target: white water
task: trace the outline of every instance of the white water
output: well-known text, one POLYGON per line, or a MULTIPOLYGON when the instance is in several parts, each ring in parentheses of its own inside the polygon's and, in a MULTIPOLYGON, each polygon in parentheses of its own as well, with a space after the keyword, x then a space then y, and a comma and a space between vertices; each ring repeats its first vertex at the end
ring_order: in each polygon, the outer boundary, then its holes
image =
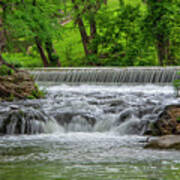
MULTIPOLYGON (((146 142, 147 136, 140 136, 143 128, 138 126, 143 122, 155 120, 159 112, 161 112, 164 106, 173 103, 180 103, 180 99, 175 98, 175 93, 172 86, 144 85, 126 85, 120 86, 110 85, 69 85, 61 84, 51 85, 46 83, 41 85, 48 93, 46 99, 14 102, 15 105, 23 109, 24 112, 34 112, 43 116, 44 133, 36 135, 10 135, 0 136, 0 179, 5 180, 58 180, 62 179, 83 180, 126 180, 148 180, 152 179, 157 180, 179 180, 180 175, 179 171, 180 163, 179 151, 170 150, 166 151, 152 150, 147 150, 143 148, 146 142)), ((12 111, 9 107, 10 103, 0 104, 0 120, 7 112, 12 111)), ((33 114, 34 119, 38 118, 34 113, 33 114)))
POLYGON ((106 84, 100 85, 90 85, 86 84, 74 85, 69 85, 65 84, 57 85, 50 86, 50 83, 42 83, 42 89, 44 86, 48 92, 57 93, 58 91, 61 92, 78 92, 83 94, 94 93, 102 93, 100 94, 109 93, 107 94, 114 93, 124 93, 124 94, 128 93, 132 94, 135 93, 154 94, 163 94, 172 95, 175 93, 174 90, 173 86, 169 85, 161 85, 145 84, 141 85, 143 84, 137 85, 139 84, 133 85, 129 84, 125 85, 111 85, 113 84, 107 85, 106 84), (48 87, 44 84, 46 84, 51 87, 48 87))
POLYGON ((159 67, 152 67, 146 68, 140 67, 142 68, 68 68, 46 69, 48 68, 40 69, 36 69, 36 71, 31 71, 37 81, 61 82, 67 82, 65 83, 72 82, 72 83, 79 82, 84 83, 88 82, 92 82, 97 83, 97 82, 108 83, 106 82, 113 83, 166 83, 172 83, 175 79, 179 79, 180 77, 177 73, 179 69, 179 67, 169 67, 165 68, 159 67))
POLYGON ((49 98, 47 104, 43 105, 44 109, 48 110, 51 114, 59 114, 60 118, 59 122, 64 120, 62 120, 64 114, 68 116, 69 114, 69 123, 64 122, 60 129, 64 132, 103 132, 123 135, 124 134, 141 134, 141 130, 137 128, 143 129, 144 128, 138 127, 143 121, 148 120, 155 120, 164 107, 169 104, 175 104, 179 102, 179 99, 175 98, 175 92, 173 87, 168 85, 163 86, 157 85, 124 85, 120 86, 98 85, 90 85, 86 84, 80 85, 68 85, 62 84, 60 85, 48 86, 42 85, 42 87, 46 87, 46 89, 49 94, 49 98), (87 117, 91 119, 97 120, 93 126, 87 121, 87 117), (121 116, 125 116, 122 114, 127 114, 128 117, 122 120, 121 116))
POLYGON ((123 85, 119 86, 115 85, 91 85, 85 84, 81 85, 53 84, 43 83, 40 88, 45 88, 47 92, 47 99, 37 100, 18 101, 13 103, 13 106, 17 106, 17 110, 11 109, 12 103, 4 103, 0 104, 0 133, 14 134, 35 133, 35 134, 45 132, 43 133, 72 132, 99 132, 112 133, 121 135, 128 134, 133 134, 142 135, 147 128, 148 123, 155 121, 160 113, 166 105, 179 103, 179 99, 176 98, 174 90, 172 86, 166 85, 162 86, 158 85, 123 85), (17 129, 20 125, 21 129, 17 129))

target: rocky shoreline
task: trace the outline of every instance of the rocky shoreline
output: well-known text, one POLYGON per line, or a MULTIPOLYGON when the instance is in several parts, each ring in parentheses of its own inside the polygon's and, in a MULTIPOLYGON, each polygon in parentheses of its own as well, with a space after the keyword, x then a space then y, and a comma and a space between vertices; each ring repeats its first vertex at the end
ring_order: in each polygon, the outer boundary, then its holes
POLYGON ((35 83, 32 76, 28 73, 23 71, 18 71, 20 72, 15 72, 11 75, 0 75, 0 101, 12 101, 15 99, 32 99, 41 98, 43 95, 43 93, 39 90, 37 85, 35 83))

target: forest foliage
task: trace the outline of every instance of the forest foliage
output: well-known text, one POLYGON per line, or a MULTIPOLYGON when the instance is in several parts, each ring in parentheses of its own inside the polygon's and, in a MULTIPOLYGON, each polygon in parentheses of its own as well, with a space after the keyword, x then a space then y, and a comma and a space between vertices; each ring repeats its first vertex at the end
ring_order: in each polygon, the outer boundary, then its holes
POLYGON ((0 0, 0 46, 1 54, 5 60, 19 67, 56 66, 130 66, 180 65, 180 0, 139 0, 135 1, 125 0, 0 0))

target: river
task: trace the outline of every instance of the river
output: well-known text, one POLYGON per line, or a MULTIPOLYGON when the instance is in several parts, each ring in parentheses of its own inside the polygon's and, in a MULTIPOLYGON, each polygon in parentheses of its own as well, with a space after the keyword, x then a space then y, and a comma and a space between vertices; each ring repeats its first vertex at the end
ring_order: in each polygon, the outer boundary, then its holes
MULTIPOLYGON (((180 155, 179 151, 173 150, 149 150, 143 148, 147 140, 148 136, 143 136, 144 131, 147 130, 147 122, 155 121, 158 115, 166 105, 174 103, 179 103, 180 100, 176 98, 173 87, 166 85, 109 85, 81 84, 77 85, 42 83, 39 86, 47 91, 47 98, 40 100, 31 100, 14 102, 13 105, 25 109, 45 112, 49 118, 48 122, 43 124, 43 133, 31 135, 15 135, 11 129, 10 134, 0 136, 0 180, 126 180, 180 180, 180 155)), ((12 105, 12 103, 0 103, 1 110, 0 114, 12 105)))

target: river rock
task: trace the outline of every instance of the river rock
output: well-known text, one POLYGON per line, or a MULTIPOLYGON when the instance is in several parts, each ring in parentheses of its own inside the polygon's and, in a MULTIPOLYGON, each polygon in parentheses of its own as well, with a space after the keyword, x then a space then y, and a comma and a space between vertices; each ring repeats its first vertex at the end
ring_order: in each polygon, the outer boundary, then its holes
POLYGON ((152 135, 167 135, 176 134, 180 134, 180 120, 177 118, 180 118, 180 106, 179 104, 177 105, 170 105, 166 106, 162 112, 163 113, 160 113, 157 119, 158 120, 151 124, 151 127, 152 135))
POLYGON ((23 109, 13 110, 12 110, 8 112, 4 112, 0 117, 0 134, 32 134, 43 133, 44 131, 44 127, 45 123, 49 121, 49 117, 41 111, 30 108, 26 109, 22 108, 23 109))
POLYGON ((96 121, 95 117, 94 117, 89 114, 80 113, 76 112, 58 112, 60 113, 56 113, 54 117, 59 124, 63 126, 67 124, 71 123, 71 122, 73 118, 73 117, 80 116, 86 120, 88 124, 89 123, 91 126, 95 126, 93 125, 97 122, 96 121))
POLYGON ((160 138, 150 139, 148 143, 148 144, 145 145, 145 148, 160 149, 176 149, 180 150, 180 135, 165 135, 167 136, 158 137, 160 138))
POLYGON ((10 105, 11 110, 18 110, 19 108, 19 106, 15 105, 10 105))

